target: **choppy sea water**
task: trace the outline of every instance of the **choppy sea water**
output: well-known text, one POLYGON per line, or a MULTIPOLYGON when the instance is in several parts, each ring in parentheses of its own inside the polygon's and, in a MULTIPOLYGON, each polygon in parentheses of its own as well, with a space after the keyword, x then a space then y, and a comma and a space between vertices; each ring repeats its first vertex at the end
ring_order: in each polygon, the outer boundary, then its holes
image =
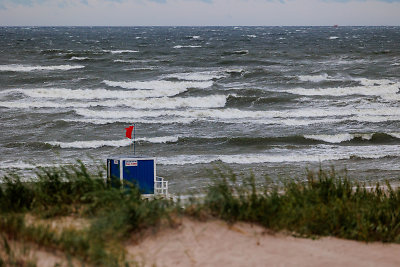
POLYGON ((239 172, 253 171, 258 177, 268 175, 272 178, 301 177, 307 168, 332 167, 348 170, 350 176, 363 180, 400 179, 400 92, 400 27, 120 27, 2 27, 0 33, 0 174, 12 169, 29 176, 35 166, 48 166, 70 164, 79 159, 92 165, 94 161, 104 162, 108 155, 132 153, 132 146, 123 129, 136 122, 137 154, 157 157, 159 175, 169 180, 172 193, 203 188, 210 180, 208 170, 221 163, 239 172))

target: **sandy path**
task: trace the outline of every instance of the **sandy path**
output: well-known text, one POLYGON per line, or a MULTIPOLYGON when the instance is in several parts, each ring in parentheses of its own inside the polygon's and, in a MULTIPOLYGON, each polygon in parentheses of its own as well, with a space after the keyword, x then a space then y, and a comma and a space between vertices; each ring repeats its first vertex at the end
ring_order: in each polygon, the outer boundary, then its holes
POLYGON ((187 219, 183 219, 182 225, 177 229, 164 230, 154 236, 150 236, 137 245, 127 245, 128 254, 147 267, 155 264, 159 267, 166 266, 400 266, 400 244, 365 243, 334 238, 324 238, 317 240, 291 237, 281 234, 273 235, 266 233, 264 228, 243 223, 236 224, 232 227, 221 221, 200 222, 187 219))

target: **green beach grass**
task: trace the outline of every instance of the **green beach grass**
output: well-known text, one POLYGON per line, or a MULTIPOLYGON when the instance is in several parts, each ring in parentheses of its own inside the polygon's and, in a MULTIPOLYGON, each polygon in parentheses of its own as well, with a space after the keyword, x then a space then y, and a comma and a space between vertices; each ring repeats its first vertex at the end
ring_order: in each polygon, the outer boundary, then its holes
POLYGON ((283 231, 292 235, 308 237, 331 236, 368 242, 375 241, 400 243, 400 189, 395 189, 387 182, 384 189, 379 183, 370 189, 358 182, 353 182, 345 175, 339 175, 335 170, 310 172, 301 180, 290 180, 278 186, 267 178, 262 184, 256 183, 254 175, 239 175, 224 167, 214 169, 215 181, 208 187, 205 197, 201 199, 194 199, 185 204, 164 199, 143 200, 138 190, 132 186, 129 190, 120 190, 109 186, 105 179, 104 167, 100 167, 97 171, 89 171, 83 163, 78 162, 75 166, 39 169, 36 173, 37 181, 29 183, 23 183, 18 175, 10 174, 3 177, 4 184, 0 189, 0 248, 7 252, 0 259, 0 266, 34 266, 31 260, 18 259, 18 255, 10 250, 9 241, 17 241, 23 244, 33 244, 60 252, 81 262, 99 266, 135 266, 136 262, 127 262, 123 243, 129 240, 138 242, 143 234, 165 227, 173 227, 177 225, 177 217, 188 216, 203 220, 209 218, 219 218, 231 223, 242 221, 258 224, 274 231, 283 231), (53 227, 51 222, 60 218, 68 218, 73 221, 83 221, 84 223, 66 226, 53 227))

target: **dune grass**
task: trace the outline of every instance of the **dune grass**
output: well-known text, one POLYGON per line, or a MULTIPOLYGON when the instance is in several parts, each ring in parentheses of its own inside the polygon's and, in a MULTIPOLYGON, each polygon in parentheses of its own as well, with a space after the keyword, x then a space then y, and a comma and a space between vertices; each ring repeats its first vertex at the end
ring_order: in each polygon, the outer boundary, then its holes
POLYGON ((363 241, 400 242, 400 188, 395 189, 387 182, 383 188, 378 182, 374 187, 370 188, 358 182, 352 182, 346 175, 340 176, 333 169, 329 171, 309 172, 304 181, 289 181, 280 187, 273 185, 267 180, 263 185, 264 190, 260 191, 256 186, 254 176, 242 177, 240 186, 236 174, 230 171, 225 171, 218 170, 218 178, 215 184, 209 188, 204 207, 214 216, 231 222, 242 221, 257 223, 274 230, 286 230, 302 236, 332 236, 363 241))
MULTIPOLYGON (((384 189, 379 184, 369 189, 363 184, 351 181, 346 175, 339 175, 333 170, 328 171, 310 172, 301 180, 289 180, 279 186, 267 179, 262 183, 257 183, 254 175, 239 175, 226 168, 214 170, 215 181, 208 188, 204 199, 196 199, 184 205, 164 199, 144 200, 136 188, 132 187, 127 190, 111 187, 104 177, 104 169, 100 168, 96 171, 88 171, 84 164, 78 162, 75 166, 38 169, 35 182, 25 183, 15 174, 9 174, 3 177, 4 184, 0 188, 0 234, 5 242, 9 240, 34 244, 63 252, 68 256, 96 266, 134 266, 136 262, 126 262, 124 242, 138 237, 148 229, 156 231, 161 225, 176 226, 176 218, 182 215, 191 216, 201 219, 213 217, 222 219, 231 223, 242 221, 259 224, 275 231, 284 231, 294 235, 311 237, 322 236, 332 236, 363 241, 400 242, 400 189, 394 189, 387 182, 384 189), (54 228, 45 223, 61 217, 66 217, 87 220, 87 226, 54 228), (29 216, 37 219, 34 223, 26 218, 29 216)), ((11 257, 0 259, 0 266, 10 261, 11 257)))
POLYGON ((156 229, 159 225, 173 223, 172 216, 177 209, 175 204, 170 201, 159 199, 148 201, 142 199, 138 190, 132 186, 129 190, 121 190, 111 187, 105 180, 102 169, 97 172, 89 172, 83 163, 79 162, 76 166, 40 169, 37 173, 37 181, 30 183, 23 183, 18 175, 8 175, 2 180, 6 182, 0 190, 0 234, 4 234, 6 238, 34 243, 62 251, 67 254, 96 265, 117 266, 124 264, 124 249, 122 242, 130 238, 132 233, 139 233, 148 228, 156 229), (68 216, 76 218, 84 218, 90 222, 89 227, 82 229, 53 229, 46 224, 28 224, 24 215, 28 214, 40 219, 50 220, 55 217, 68 216))

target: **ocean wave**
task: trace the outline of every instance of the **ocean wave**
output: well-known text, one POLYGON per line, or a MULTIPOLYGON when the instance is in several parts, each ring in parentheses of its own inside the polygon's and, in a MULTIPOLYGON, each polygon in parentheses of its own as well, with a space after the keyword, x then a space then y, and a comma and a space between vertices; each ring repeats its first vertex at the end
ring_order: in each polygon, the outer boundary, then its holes
POLYGON ((342 133, 344 134, 327 135, 329 134, 313 135, 305 135, 304 137, 308 139, 310 139, 322 141, 330 143, 339 143, 349 141, 358 137, 364 140, 371 140, 373 135, 374 134, 356 134, 342 133))
POLYGON ((185 91, 189 88, 197 88, 204 89, 212 86, 213 82, 212 81, 192 82, 187 81, 183 82, 175 82, 162 80, 142 81, 134 81, 130 82, 120 81, 113 81, 105 80, 102 82, 109 86, 114 87, 118 87, 126 89, 152 90, 178 90, 181 92, 185 91))
POLYGON ((269 152, 261 153, 225 155, 181 155, 170 157, 159 157, 157 160, 158 164, 165 165, 177 165, 200 164, 206 164, 218 161, 229 164, 249 164, 272 163, 314 162, 334 161, 341 160, 347 160, 351 159, 355 160, 372 159, 378 159, 388 157, 400 157, 400 145, 362 146, 324 146, 320 145, 310 149, 300 149, 296 150, 282 149, 273 150, 269 152))
POLYGON ((135 98, 139 99, 157 97, 167 97, 174 96, 186 91, 188 89, 184 86, 180 86, 180 88, 160 88, 152 90, 134 90, 134 91, 98 89, 78 89, 56 88, 23 89, 15 89, 5 90, 1 93, 6 94, 10 94, 18 92, 30 97, 39 98, 45 98, 78 99, 116 99, 135 98))
POLYGON ((244 55, 249 54, 249 50, 243 49, 244 50, 228 51, 223 52, 223 55, 244 55))
MULTIPOLYGON (((17 109, 38 108, 85 108, 101 106, 104 107, 134 107, 134 109, 172 109, 188 107, 193 108, 212 108, 225 107, 227 96, 221 95, 209 95, 211 96, 199 97, 181 97, 171 98, 167 97, 155 98, 123 98, 112 100, 82 101, 74 101, 60 102, 58 99, 49 101, 35 101, 31 99, 22 101, 0 101, 0 107, 4 107, 17 109)), ((76 94, 74 97, 78 97, 76 94)))
POLYGON ((105 118, 145 117, 171 116, 202 119, 229 119, 233 120, 240 119, 268 119, 312 118, 323 118, 327 119, 332 116, 334 121, 339 116, 346 120, 355 119, 353 120, 364 119, 376 117, 384 119, 387 119, 391 117, 400 118, 400 109, 392 107, 394 108, 388 108, 376 109, 372 108, 368 109, 314 109, 299 109, 280 111, 251 111, 232 108, 222 109, 201 109, 175 110, 143 111, 122 110, 114 111, 97 111, 86 109, 77 109, 76 111, 79 115, 92 117, 105 118))
POLYGON ((131 53, 137 53, 140 51, 134 50, 103 50, 103 52, 107 53, 116 54, 131 53))
POLYGON ((69 59, 72 61, 76 60, 77 61, 82 61, 90 59, 87 57, 82 57, 74 56, 69 59))
POLYGON ((337 144, 336 143, 354 142, 356 143, 366 141, 370 143, 389 143, 394 141, 398 143, 400 140, 400 133, 344 133, 342 134, 336 134, 302 135, 282 136, 248 137, 244 136, 234 137, 179 137, 178 143, 197 143, 201 144, 206 142, 209 143, 223 143, 229 145, 238 146, 265 145, 265 146, 286 144, 299 145, 319 144, 320 142, 337 144))
POLYGON ((216 79, 220 79, 225 77, 227 76, 218 71, 205 71, 203 72, 194 72, 180 73, 176 73, 165 75, 166 78, 175 78, 180 80, 191 81, 210 81, 216 79))
POLYGON ((45 66, 35 66, 25 65, 14 64, 10 65, 0 65, 0 71, 17 72, 21 72, 42 71, 65 71, 84 68, 86 66, 80 65, 65 65, 45 66))
MULTIPOLYGON (((60 121, 75 123, 82 123, 87 124, 102 125, 118 123, 132 123, 132 118, 122 118, 110 119, 88 118, 75 118, 73 119, 60 119, 60 121)), ((159 125, 168 124, 190 124, 195 121, 195 119, 189 118, 185 118, 163 119, 152 119, 136 118, 133 120, 137 123, 148 124, 161 124, 159 125)))
POLYGON ((280 92, 285 92, 293 94, 309 96, 340 96, 355 95, 376 96, 380 96, 388 100, 394 99, 398 99, 397 93, 399 92, 400 83, 387 80, 379 80, 361 79, 357 79, 361 84, 361 86, 344 87, 322 88, 307 89, 303 88, 299 88, 283 90, 280 92))
MULTIPOLYGON (((0 162, 0 169, 35 169, 39 167, 54 167, 62 165, 60 164, 39 164, 41 163, 36 164, 28 162, 22 161, 17 161, 9 162, 11 161, 7 161, 3 162, 0 162)), ((1 183, 1 179, 0 177, 0 181, 1 183)))
POLYGON ((347 133, 328 135, 330 134, 310 135, 305 135, 304 138, 311 139, 321 141, 329 143, 339 143, 352 141, 359 140, 364 141, 383 142, 389 142, 395 140, 400 142, 400 133, 389 132, 387 133, 347 133))
POLYGON ((225 72, 232 75, 235 75, 244 73, 244 69, 240 68, 234 68, 230 69, 226 69, 225 72))
POLYGON ((177 45, 173 47, 174 49, 189 48, 200 48, 203 46, 197 45, 177 45))
MULTIPOLYGON (((124 139, 120 140, 102 140, 80 141, 68 142, 50 141, 45 143, 55 147, 66 148, 87 149, 94 148, 98 148, 106 146, 111 147, 124 147, 128 146, 132 144, 132 140, 128 139, 124 139)), ((135 140, 139 142, 158 143, 163 143, 176 142, 178 139, 178 137, 170 136, 166 136, 162 137, 139 138, 135 140)))
POLYGON ((17 109, 39 108, 58 108, 77 107, 84 108, 91 107, 99 105, 95 103, 79 102, 73 102, 63 103, 48 101, 0 101, 0 107, 3 107, 17 109))
POLYGON ((125 71, 151 71, 157 68, 155 67, 132 67, 134 68, 130 68, 122 69, 125 71))
MULTIPOLYGON (((244 119, 219 119, 195 117, 176 117, 159 119, 155 117, 142 117, 138 118, 135 118, 135 122, 146 124, 190 124, 197 121, 205 121, 215 123, 238 124, 250 124, 273 125, 298 126, 300 127, 314 125, 321 125, 334 124, 346 122, 381 122, 396 121, 400 120, 400 117, 386 118, 382 117, 378 119, 370 118, 361 118, 355 117, 339 119, 282 119, 278 118, 260 119, 254 119, 250 120, 246 118, 244 119)), ((132 118, 126 116, 121 118, 102 118, 100 115, 92 118, 90 117, 70 119, 60 119, 67 122, 85 123, 99 125, 118 123, 132 123, 132 118)))
POLYGON ((300 75, 296 77, 301 81, 308 82, 315 82, 317 83, 323 81, 330 80, 332 79, 328 74, 324 73, 323 74, 317 75, 300 75))

